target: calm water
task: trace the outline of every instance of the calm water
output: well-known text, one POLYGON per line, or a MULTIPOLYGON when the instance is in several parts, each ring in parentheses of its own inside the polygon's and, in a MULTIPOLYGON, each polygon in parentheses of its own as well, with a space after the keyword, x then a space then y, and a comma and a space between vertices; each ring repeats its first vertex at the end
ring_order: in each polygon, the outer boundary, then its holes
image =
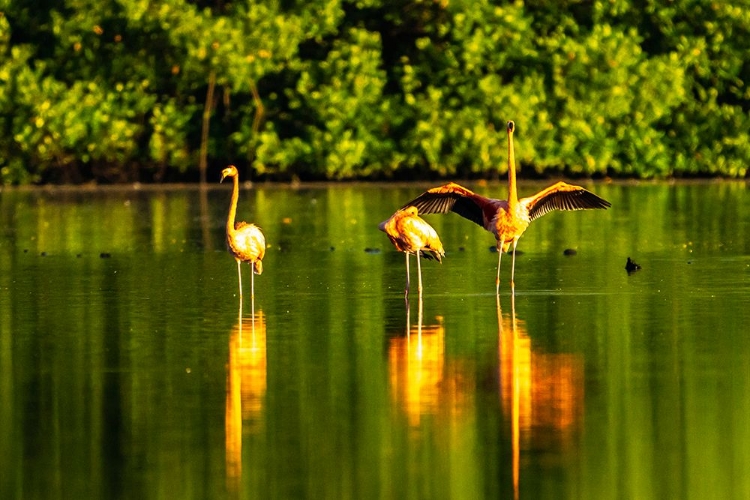
MULTIPOLYGON (((613 203, 611 210, 550 214, 533 223, 519 244, 514 301, 507 286, 510 259, 504 259, 503 291, 498 304, 494 292, 493 236, 454 214, 426 217, 438 231, 448 252, 443 264, 423 262, 425 289, 421 325, 417 300, 407 312, 403 299, 404 256, 395 252, 376 224, 425 187, 347 186, 292 190, 276 187, 241 191, 239 216, 263 226, 270 246, 257 284, 254 315, 247 294, 240 312, 235 261, 224 250, 223 227, 230 192, 225 188, 206 190, 0 191, 0 498, 639 498, 750 499, 750 196, 742 182, 680 185, 595 185, 591 188, 613 203), (630 277, 623 268, 628 255, 644 267, 630 277)), ((493 185, 476 191, 504 198, 505 188, 493 185)), ((249 267, 243 269, 249 291, 249 267)))

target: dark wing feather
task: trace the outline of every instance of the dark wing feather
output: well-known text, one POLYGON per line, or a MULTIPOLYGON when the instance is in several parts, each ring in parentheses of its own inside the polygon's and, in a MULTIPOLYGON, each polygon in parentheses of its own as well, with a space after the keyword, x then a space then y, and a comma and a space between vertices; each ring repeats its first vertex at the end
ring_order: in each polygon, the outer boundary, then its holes
POLYGON ((534 220, 553 210, 573 210, 596 209, 605 209, 611 206, 609 202, 582 187, 570 185, 563 183, 558 183, 532 197, 521 200, 521 202, 526 204, 528 208, 530 220, 534 220))
POLYGON ((435 259, 437 254, 433 254, 432 252, 425 250, 421 250, 420 253, 421 257, 427 260, 438 260, 439 262, 439 258, 435 259))
POLYGON ((484 223, 482 208, 472 197, 479 197, 467 189, 452 183, 450 184, 429 190, 404 205, 402 209, 412 206, 416 207, 420 214, 447 213, 451 211, 483 227, 484 223))
POLYGON ((484 227, 484 221, 482 208, 471 198, 460 197, 455 202, 452 209, 453 212, 477 224, 482 227, 484 227))
POLYGON ((447 213, 452 210, 456 201, 460 196, 448 193, 435 194, 428 191, 422 194, 401 207, 402 210, 413 205, 418 210, 419 215, 438 213, 447 213))

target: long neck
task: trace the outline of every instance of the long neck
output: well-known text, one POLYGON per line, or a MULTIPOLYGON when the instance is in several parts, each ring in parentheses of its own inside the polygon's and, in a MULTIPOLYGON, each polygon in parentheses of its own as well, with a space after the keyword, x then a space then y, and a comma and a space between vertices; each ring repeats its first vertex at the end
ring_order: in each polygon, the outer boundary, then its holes
POLYGON ((508 131, 508 191, 509 189, 508 198, 508 204, 513 205, 518 202, 515 165, 513 135, 513 131, 512 129, 508 131))
POLYGON ((230 203, 230 207, 227 219, 226 228, 227 234, 234 233, 235 229, 235 221, 239 192, 239 188, 238 177, 236 176, 232 176, 233 186, 232 195, 230 203))

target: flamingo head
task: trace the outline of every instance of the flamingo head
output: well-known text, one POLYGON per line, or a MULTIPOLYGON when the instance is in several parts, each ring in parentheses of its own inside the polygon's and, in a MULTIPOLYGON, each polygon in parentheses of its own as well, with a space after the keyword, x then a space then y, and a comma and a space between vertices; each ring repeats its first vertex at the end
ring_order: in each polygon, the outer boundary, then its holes
POLYGON ((229 165, 228 167, 222 170, 222 173, 221 177, 220 182, 223 182, 224 179, 228 177, 235 177, 238 175, 238 171, 234 165, 229 165))

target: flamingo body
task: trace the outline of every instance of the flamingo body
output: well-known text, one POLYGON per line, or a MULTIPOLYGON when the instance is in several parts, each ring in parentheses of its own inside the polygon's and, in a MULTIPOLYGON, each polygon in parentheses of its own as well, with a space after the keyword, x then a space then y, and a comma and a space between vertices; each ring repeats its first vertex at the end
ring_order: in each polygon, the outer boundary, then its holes
POLYGON ((231 236, 227 233, 227 243, 230 253, 241 262, 247 262, 252 266, 254 274, 262 275, 262 259, 264 258, 266 245, 265 238, 260 228, 254 224, 243 222, 236 222, 235 229, 231 236))
POLYGON ((420 256, 429 259, 435 259, 441 262, 445 254, 442 244, 434 228, 418 216, 418 208, 411 206, 397 211, 388 219, 379 224, 379 230, 384 231, 397 250, 406 253, 407 285, 404 293, 407 299, 410 287, 409 270, 409 255, 413 254, 417 256, 419 280, 418 290, 421 299, 422 288, 420 256))
POLYGON ((414 207, 407 207, 406 209, 400 210, 388 219, 379 224, 379 229, 385 232, 398 251, 410 254, 415 254, 419 251, 427 252, 421 255, 428 259, 434 258, 440 262, 445 253, 441 242, 435 230, 428 223, 418 216, 418 209, 414 207))
MULTIPOLYGON (((235 166, 231 165, 222 171, 221 181, 228 177, 232 178, 233 186, 231 202, 226 224, 226 239, 229 252, 233 255, 237 263, 240 299, 242 298, 241 262, 248 262, 252 267, 253 274, 261 274, 263 269, 262 260, 265 254, 266 244, 265 238, 261 230, 258 226, 244 222, 235 222, 236 213, 239 191, 238 171, 235 166)), ((254 300, 254 276, 252 282, 251 295, 254 300)))
POLYGON ((499 288, 500 260, 503 252, 507 252, 512 244, 513 248, 513 275, 515 264, 515 248, 519 239, 528 227, 531 222, 553 210, 605 209, 611 206, 609 202, 580 186, 558 182, 529 197, 518 199, 517 194, 513 140, 514 124, 511 120, 508 124, 508 145, 509 149, 508 162, 508 200, 502 200, 489 198, 479 195, 466 188, 455 183, 450 183, 428 190, 401 208, 414 207, 422 214, 453 212, 481 226, 495 236, 499 253, 497 284, 499 288))

